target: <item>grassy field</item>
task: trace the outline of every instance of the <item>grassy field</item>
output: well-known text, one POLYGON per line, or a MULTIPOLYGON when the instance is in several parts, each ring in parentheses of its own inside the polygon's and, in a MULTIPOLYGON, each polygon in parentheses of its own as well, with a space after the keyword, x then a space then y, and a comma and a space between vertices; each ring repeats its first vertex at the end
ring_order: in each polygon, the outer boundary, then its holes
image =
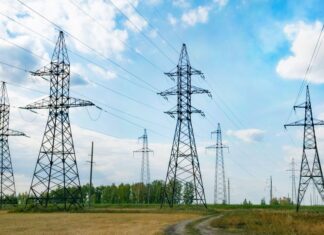
POLYGON ((224 231, 236 234, 261 235, 315 235, 324 234, 324 213, 322 212, 306 211, 297 213, 293 211, 267 209, 269 210, 261 209, 252 209, 250 210, 234 210, 225 212, 223 217, 214 220, 211 224, 214 227, 219 228, 224 231))
POLYGON ((211 221, 211 225, 228 233, 256 235, 287 234, 301 235, 324 234, 324 207, 303 207, 300 213, 295 213, 295 207, 289 206, 260 206, 256 205, 252 206, 234 205, 209 205, 207 211, 204 207, 190 206, 177 206, 172 209, 165 207, 161 210, 158 205, 143 205, 139 204, 129 205, 104 205, 94 205, 91 209, 87 208, 83 210, 70 213, 64 212, 59 212, 53 208, 39 211, 25 211, 23 207, 14 209, 0 211, 0 225, 2 234, 162 234, 166 227, 184 220, 195 219, 192 223, 187 226, 188 234, 199 234, 194 227, 206 218, 211 216, 222 215, 222 217, 211 221))
POLYGON ((198 218, 200 215, 196 213, 181 212, 169 213, 163 213, 143 212, 139 213, 134 211, 122 212, 115 211, 114 213, 65 213, 61 212, 45 213, 10 213, 3 211, 0 214, 0 220, 1 234, 119 234, 162 234, 166 226, 179 222, 179 221, 194 218, 198 218))

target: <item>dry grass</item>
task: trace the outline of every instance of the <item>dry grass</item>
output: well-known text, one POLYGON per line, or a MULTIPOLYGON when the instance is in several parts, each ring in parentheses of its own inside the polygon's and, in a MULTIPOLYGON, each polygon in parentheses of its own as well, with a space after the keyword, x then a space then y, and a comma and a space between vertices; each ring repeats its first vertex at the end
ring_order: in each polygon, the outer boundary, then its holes
POLYGON ((200 217, 198 214, 182 213, 173 213, 169 214, 159 213, 10 213, 0 212, 0 220, 1 234, 116 234, 120 235, 125 234, 162 234, 165 227, 183 220, 200 217))
POLYGON ((324 214, 311 212, 306 213, 304 212, 299 213, 283 211, 265 211, 259 210, 257 211, 253 210, 247 211, 233 211, 226 214, 221 218, 212 221, 211 225, 215 227, 223 229, 226 231, 241 234, 257 235, 262 234, 270 235, 274 234, 289 235, 315 235, 324 234, 324 214))

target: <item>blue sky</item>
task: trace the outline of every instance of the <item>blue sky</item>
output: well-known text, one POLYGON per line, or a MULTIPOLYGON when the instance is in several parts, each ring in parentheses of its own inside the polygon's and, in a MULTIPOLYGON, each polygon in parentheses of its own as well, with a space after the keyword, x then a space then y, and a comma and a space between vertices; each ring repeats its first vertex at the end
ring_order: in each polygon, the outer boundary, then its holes
MULTIPOLYGON (((108 1, 48 1, 30 0, 26 4, 49 19, 80 40, 68 35, 66 41, 69 49, 86 59, 69 52, 72 69, 71 96, 90 99, 110 113, 105 113, 93 108, 71 110, 71 121, 82 183, 87 183, 88 167, 85 162, 90 151, 90 142, 95 140, 95 165, 94 181, 95 185, 138 181, 140 171, 140 158, 133 158, 132 151, 138 148, 137 137, 141 135, 144 127, 148 129, 149 142, 155 153, 151 160, 151 179, 164 179, 176 121, 163 113, 175 106, 175 99, 167 101, 155 94, 174 85, 163 73, 175 68, 182 42, 187 44, 192 66, 203 71, 206 77, 205 81, 198 78, 192 79, 195 86, 211 89, 213 99, 203 95, 193 96, 194 106, 206 112, 206 118, 194 115, 193 123, 207 198, 210 203, 213 197, 214 153, 204 151, 205 146, 211 145, 210 133, 221 123, 226 144, 230 146, 230 153, 224 153, 226 174, 231 180, 233 202, 240 203, 246 198, 258 204, 263 197, 268 198, 267 180, 272 174, 275 187, 274 196, 281 197, 290 194, 289 163, 293 156, 299 164, 301 156, 302 130, 290 129, 286 132, 283 128, 295 100, 324 19, 324 13, 319 0, 302 1, 236 0, 192 1, 188 0, 108 1), (120 69, 106 59, 112 60, 125 69, 120 69)), ((31 139, 11 138, 10 143, 18 191, 24 191, 28 189, 46 121, 47 112, 41 112, 37 115, 16 109, 46 95, 48 91, 48 84, 40 79, 4 65, 0 65, 1 79, 7 81, 12 108, 11 127, 25 132, 30 135, 31 139)), ((35 70, 48 63, 54 45, 46 39, 55 42, 58 32, 53 25, 18 2, 9 0, 0 2, 0 60, 28 70, 35 70), (34 55, 21 48, 33 51, 34 55)), ((324 118, 322 97, 324 77, 324 49, 320 48, 308 77, 315 116, 324 118)), ((324 132, 319 127, 318 131, 320 154, 324 149, 324 132)), ((293 121, 301 118, 302 113, 293 113, 288 121, 293 121)), ((297 102, 304 102, 304 90, 297 102)))

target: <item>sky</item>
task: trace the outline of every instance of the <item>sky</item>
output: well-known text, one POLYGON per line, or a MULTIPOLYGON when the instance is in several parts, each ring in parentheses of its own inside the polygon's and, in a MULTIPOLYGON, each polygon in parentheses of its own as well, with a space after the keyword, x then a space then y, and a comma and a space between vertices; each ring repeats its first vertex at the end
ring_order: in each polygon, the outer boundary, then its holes
MULTIPOLYGON (((194 95, 192 101, 195 107, 204 111, 207 117, 194 115, 192 119, 207 201, 213 202, 215 153, 204 148, 214 143, 216 139, 211 139, 210 132, 216 129, 217 123, 221 123, 224 143, 229 146, 230 152, 224 152, 225 172, 231 183, 231 203, 242 203, 245 198, 259 204, 262 198, 269 200, 269 179, 272 175, 275 197, 291 195, 290 163, 293 157, 299 169, 302 151, 302 130, 298 128, 283 129, 283 125, 302 118, 303 112, 292 112, 292 105, 304 102, 305 90, 298 94, 324 21, 324 12, 320 0, 299 1, 289 0, 207 0, 200 1, 186 0, 87 0, 34 0, 24 1, 0 0, 0 79, 7 82, 11 107, 10 128, 24 132, 31 138, 13 137, 9 140, 17 191, 22 192, 28 191, 46 123, 47 111, 32 113, 18 108, 48 95, 49 83, 40 78, 31 76, 27 71, 34 71, 49 63, 59 27, 68 32, 65 37, 71 64, 71 96, 92 101, 106 111, 101 111, 93 107, 70 109, 70 116, 80 176, 82 184, 88 183, 89 174, 89 158, 91 141, 94 141, 94 185, 101 185, 139 182, 141 157, 132 153, 141 147, 137 138, 143 134, 143 129, 147 127, 149 146, 154 152, 150 159, 151 180, 165 178, 176 122, 164 112, 174 107, 176 100, 162 98, 156 94, 176 84, 163 74, 170 71, 176 66, 182 43, 186 43, 192 67, 204 72, 206 79, 192 78, 193 85, 209 89, 213 97, 194 95), (11 67, 3 63, 17 66, 11 67)), ((324 118, 323 84, 324 80, 324 49, 321 44, 306 78, 310 86, 314 117, 324 118)), ((324 129, 317 127, 317 134, 320 156, 323 163, 324 139, 324 129)), ((305 196, 305 203, 309 203, 310 194, 305 196)))

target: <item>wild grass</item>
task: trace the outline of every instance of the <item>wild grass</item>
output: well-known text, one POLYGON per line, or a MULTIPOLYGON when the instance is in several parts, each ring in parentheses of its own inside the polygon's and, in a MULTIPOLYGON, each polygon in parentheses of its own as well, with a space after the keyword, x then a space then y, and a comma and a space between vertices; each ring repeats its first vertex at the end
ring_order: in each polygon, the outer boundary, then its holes
POLYGON ((258 235, 278 235, 276 234, 285 235, 315 235, 324 234, 324 212, 305 211, 297 213, 293 211, 281 210, 273 210, 255 209, 253 210, 236 210, 225 213, 223 217, 213 220, 211 225, 225 231, 239 234, 258 235))
POLYGON ((169 225, 177 223, 183 220, 197 218, 201 215, 186 213, 103 213, 29 213, 7 213, 3 210, 0 214, 0 220, 1 234, 163 234, 164 229, 169 225))

